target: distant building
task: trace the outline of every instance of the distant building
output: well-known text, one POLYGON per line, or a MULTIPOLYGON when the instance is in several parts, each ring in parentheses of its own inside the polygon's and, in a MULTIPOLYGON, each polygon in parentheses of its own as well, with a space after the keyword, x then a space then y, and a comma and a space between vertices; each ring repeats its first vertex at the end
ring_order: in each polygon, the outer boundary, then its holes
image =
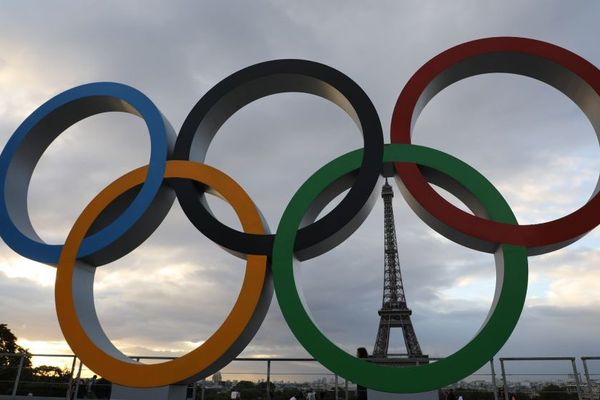
POLYGON ((218 383, 222 382, 222 376, 221 372, 216 372, 216 373, 212 375, 212 379, 211 379, 214 384, 220 384, 218 383))

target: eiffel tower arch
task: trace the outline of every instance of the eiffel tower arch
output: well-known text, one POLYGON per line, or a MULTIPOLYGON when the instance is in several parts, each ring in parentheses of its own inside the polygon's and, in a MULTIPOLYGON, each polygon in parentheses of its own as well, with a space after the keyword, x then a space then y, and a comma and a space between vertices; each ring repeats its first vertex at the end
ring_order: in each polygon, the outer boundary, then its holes
POLYGON ((379 311, 380 321, 373 352, 371 357, 381 359, 388 358, 390 332, 391 328, 400 328, 402 331, 408 359, 423 359, 428 357, 422 353, 411 319, 412 311, 408 308, 403 285, 399 260, 392 202, 393 191, 386 178, 381 195, 384 202, 384 285, 382 306, 379 311))

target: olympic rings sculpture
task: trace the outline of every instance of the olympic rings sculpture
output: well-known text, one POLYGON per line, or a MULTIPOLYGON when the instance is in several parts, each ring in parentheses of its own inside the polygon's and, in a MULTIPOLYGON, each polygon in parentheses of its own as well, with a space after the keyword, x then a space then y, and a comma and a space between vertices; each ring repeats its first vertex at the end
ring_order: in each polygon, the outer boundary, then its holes
POLYGON ((17 128, 0 155, 0 236, 13 250, 27 258, 57 266, 55 296, 58 318, 63 334, 76 355, 93 371, 111 381, 126 386, 144 388, 191 382, 213 374, 234 359, 252 339, 265 317, 274 291, 287 323, 299 342, 326 368, 354 382, 373 389, 392 392, 419 392, 432 390, 464 378, 481 367, 503 346, 517 324, 527 293, 528 255, 547 253, 572 243, 598 225, 600 181, 590 200, 578 210, 557 220, 533 225, 519 225, 507 202, 492 184, 471 167, 449 155, 433 149, 411 144, 412 127, 427 102, 445 87, 470 76, 493 72, 506 72, 532 77, 555 87, 574 101, 588 117, 600 136, 600 71, 581 57, 555 45, 527 38, 495 37, 464 43, 449 49, 430 60, 414 74, 400 94, 393 113, 390 144, 384 144, 382 128, 375 107, 361 88, 347 76, 327 65, 301 60, 274 60, 250 66, 227 77, 206 93, 191 110, 178 135, 153 103, 138 90, 118 83, 92 83, 67 90, 40 106, 17 128), (371 363, 347 354, 321 333, 303 304, 294 274, 293 262, 314 258, 337 246, 359 227, 373 206, 380 174, 391 175, 385 164, 391 164, 404 198, 423 221, 447 238, 468 247, 496 255, 497 282, 493 304, 484 325, 467 345, 445 359, 424 365, 399 368, 371 363), (225 321, 205 343, 180 358, 151 366, 133 361, 120 352, 105 335, 94 309, 93 280, 96 267, 118 260, 145 241, 164 219, 176 197, 195 228, 223 248, 247 261, 241 293, 225 321), (303 92, 321 96, 342 108, 354 121, 363 135, 364 148, 342 155, 321 168, 302 185, 287 206, 275 234, 271 234, 256 205, 232 178, 203 163, 213 137, 232 114, 256 99, 282 92, 303 92), (54 139, 68 127, 89 116, 109 111, 129 112, 145 120, 152 145, 148 165, 123 175, 99 193, 82 212, 62 246, 43 243, 31 225, 26 205, 29 182, 38 160, 54 139), (232 206, 240 220, 244 232, 230 228, 214 218, 204 199, 206 192, 222 196, 232 206), (463 201, 474 214, 466 213, 443 199, 431 188, 430 183, 443 187, 463 201), (350 188, 342 201, 321 219, 315 218, 334 197, 350 188))

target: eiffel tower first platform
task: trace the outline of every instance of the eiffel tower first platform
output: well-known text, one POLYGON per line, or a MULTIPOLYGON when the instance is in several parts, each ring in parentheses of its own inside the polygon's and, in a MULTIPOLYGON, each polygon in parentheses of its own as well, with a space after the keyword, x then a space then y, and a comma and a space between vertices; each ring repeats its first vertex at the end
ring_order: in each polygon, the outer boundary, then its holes
POLYGON ((381 195, 384 202, 384 282, 382 306, 379 311, 380 321, 373 352, 370 358, 373 362, 397 365, 399 366, 428 363, 428 356, 422 353, 411 319, 412 311, 408 308, 404 289, 400 267, 392 203, 393 191, 386 178, 381 195), (388 354, 390 338, 390 331, 393 327, 402 329, 403 336, 406 350, 406 354, 388 354))

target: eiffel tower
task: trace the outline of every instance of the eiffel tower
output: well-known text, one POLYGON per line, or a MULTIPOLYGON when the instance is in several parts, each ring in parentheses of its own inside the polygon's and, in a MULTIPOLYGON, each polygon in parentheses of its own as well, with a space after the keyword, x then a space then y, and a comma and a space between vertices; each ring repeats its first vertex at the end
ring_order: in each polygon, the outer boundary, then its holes
POLYGON ((407 306, 400 269, 393 210, 392 205, 393 191, 386 178, 381 195, 384 201, 384 241, 385 245, 384 256, 384 286, 382 306, 378 313, 381 318, 372 357, 377 358, 388 358, 388 352, 390 333, 391 328, 402 328, 408 359, 428 357, 423 355, 410 318, 412 312, 407 306))

